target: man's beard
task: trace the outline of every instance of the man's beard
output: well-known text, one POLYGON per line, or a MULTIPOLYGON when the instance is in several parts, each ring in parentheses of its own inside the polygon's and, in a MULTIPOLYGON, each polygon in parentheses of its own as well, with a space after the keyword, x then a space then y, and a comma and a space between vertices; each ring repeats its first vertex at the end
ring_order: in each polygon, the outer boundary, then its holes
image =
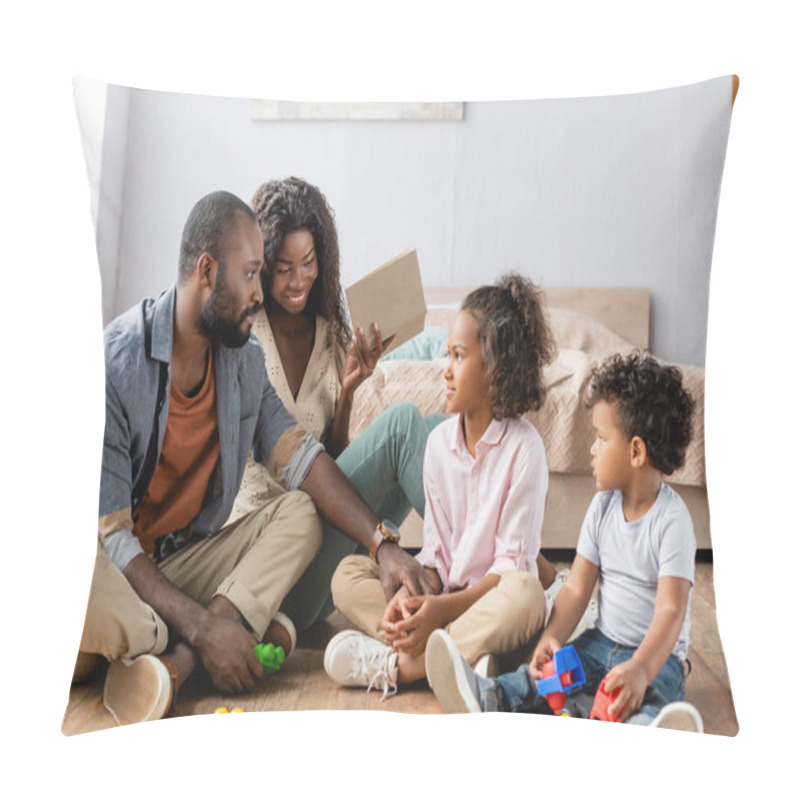
POLYGON ((242 324, 247 317, 255 314, 261 305, 257 303, 247 309, 239 316, 238 320, 231 319, 231 310, 236 304, 228 286, 226 272, 226 265, 221 261, 218 271, 215 285, 210 297, 203 307, 198 323, 200 331, 214 344, 218 343, 230 348, 239 348, 246 344, 250 336, 250 330, 242 330, 242 324))

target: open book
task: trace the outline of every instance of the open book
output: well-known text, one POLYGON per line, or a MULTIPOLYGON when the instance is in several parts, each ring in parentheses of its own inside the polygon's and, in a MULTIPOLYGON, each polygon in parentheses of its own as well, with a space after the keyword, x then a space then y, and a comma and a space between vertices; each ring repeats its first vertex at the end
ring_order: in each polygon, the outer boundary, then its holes
POLYGON ((395 338, 387 348, 385 353, 404 343, 423 330, 427 308, 425 302, 416 251, 412 249, 404 251, 347 288, 345 292, 353 330, 363 329, 370 348, 376 347, 373 323, 377 323, 381 335, 384 340, 396 333, 395 338))

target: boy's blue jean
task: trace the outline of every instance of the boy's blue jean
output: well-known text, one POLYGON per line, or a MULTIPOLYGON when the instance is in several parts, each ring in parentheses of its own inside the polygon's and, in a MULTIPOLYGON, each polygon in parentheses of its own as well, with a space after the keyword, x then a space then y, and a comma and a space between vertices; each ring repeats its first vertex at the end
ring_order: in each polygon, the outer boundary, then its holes
MULTIPOLYGON (((423 483, 423 462, 428 435, 432 429, 446 418, 444 414, 434 414, 424 418, 413 403, 405 402, 390 406, 339 455, 336 463, 368 505, 380 519, 388 519, 399 526, 413 507, 420 516, 424 517, 425 501, 423 483)), ((281 610, 289 616, 298 630, 304 630, 316 621, 329 615, 334 609, 330 589, 331 579, 340 561, 360 549, 355 541, 323 519, 323 542, 318 555, 284 600, 281 610)))
MULTIPOLYGON (((535 713, 552 713, 544 697, 539 696, 535 684, 528 671, 528 664, 523 664, 517 671, 500 676, 491 681, 481 682, 481 704, 485 711, 490 710, 535 713)), ((593 696, 602 680, 611 668, 630 659, 636 649, 617 644, 595 628, 584 632, 572 643, 581 660, 586 680, 582 691, 593 696)), ((626 722, 631 724, 648 725, 666 704, 683 699, 685 684, 683 664, 676 656, 671 655, 646 691, 642 705, 626 722)))

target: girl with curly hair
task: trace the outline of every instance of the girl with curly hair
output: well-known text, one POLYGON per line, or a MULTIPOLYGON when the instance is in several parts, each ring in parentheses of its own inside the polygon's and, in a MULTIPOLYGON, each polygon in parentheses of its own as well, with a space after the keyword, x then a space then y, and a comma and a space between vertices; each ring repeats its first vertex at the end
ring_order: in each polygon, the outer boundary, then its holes
MULTIPOLYGON (((439 413, 423 419, 414 403, 401 403, 387 409, 351 444, 348 433, 355 390, 369 377, 389 340, 381 342, 380 330, 375 329, 378 345, 370 351, 363 330, 351 335, 340 279, 339 247, 333 212, 321 190, 301 179, 292 177, 263 184, 255 193, 251 204, 264 238, 264 267, 261 274, 265 304, 258 312, 252 330, 263 347, 268 376, 282 402, 305 430, 315 436, 384 524, 394 533, 413 507, 422 517, 426 506, 421 472, 428 432, 445 417, 439 413)), ((333 611, 329 580, 342 557, 355 553, 358 543, 324 521, 322 550, 285 600, 281 610, 301 630, 333 611)), ((260 507, 281 489, 262 466, 249 458, 231 520, 260 507)))
POLYGON ((546 605, 539 564, 550 566, 540 558, 541 531, 549 473, 541 436, 523 414, 542 405, 545 395, 544 368, 557 354, 538 290, 527 278, 512 274, 502 277, 496 285, 482 287, 468 294, 450 331, 445 374, 447 409, 453 415, 429 435, 424 466, 426 507, 423 548, 417 557, 436 585, 433 594, 411 597, 403 586, 387 604, 373 563, 361 556, 345 558, 334 575, 332 587, 335 606, 363 632, 347 630, 334 637, 327 647, 324 664, 329 676, 341 684, 383 688, 384 695, 425 676, 425 649, 429 636, 440 627, 448 631, 467 661, 485 673, 495 671, 494 658, 529 643, 545 622, 546 605))

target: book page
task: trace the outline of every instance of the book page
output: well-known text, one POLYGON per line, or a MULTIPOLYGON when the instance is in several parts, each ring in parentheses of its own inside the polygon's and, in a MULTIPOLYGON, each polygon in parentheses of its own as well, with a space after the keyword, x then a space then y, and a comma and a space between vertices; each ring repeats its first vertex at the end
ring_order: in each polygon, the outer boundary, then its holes
POLYGON ((384 340, 396 333, 395 338, 384 352, 388 353, 423 330, 426 312, 426 307, 416 251, 412 249, 398 255, 347 288, 345 293, 354 332, 362 328, 371 349, 377 345, 372 324, 376 323, 384 340))

